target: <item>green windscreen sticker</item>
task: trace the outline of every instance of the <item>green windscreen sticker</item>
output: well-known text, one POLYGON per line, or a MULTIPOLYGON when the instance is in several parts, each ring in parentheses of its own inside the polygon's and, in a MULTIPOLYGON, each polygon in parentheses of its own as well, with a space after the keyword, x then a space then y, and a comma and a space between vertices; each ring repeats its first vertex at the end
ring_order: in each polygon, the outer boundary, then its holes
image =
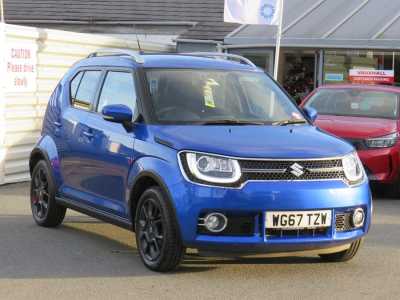
POLYGON ((220 85, 213 79, 208 79, 205 85, 204 86, 204 92, 203 90, 204 96, 205 106, 212 108, 214 108, 216 107, 214 99, 213 88, 214 87, 220 85))

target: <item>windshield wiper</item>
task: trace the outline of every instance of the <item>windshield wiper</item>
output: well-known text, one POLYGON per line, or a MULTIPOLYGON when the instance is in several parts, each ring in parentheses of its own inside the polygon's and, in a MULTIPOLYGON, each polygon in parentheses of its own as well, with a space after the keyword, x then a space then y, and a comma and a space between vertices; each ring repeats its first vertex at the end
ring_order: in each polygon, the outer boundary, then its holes
POLYGON ((200 123, 203 125, 264 125, 266 124, 262 122, 252 121, 245 121, 226 119, 228 120, 213 120, 207 121, 200 123))
POLYGON ((290 119, 291 120, 286 120, 275 122, 271 125, 278 126, 283 126, 299 124, 306 124, 307 122, 306 120, 302 119, 298 120, 290 119))

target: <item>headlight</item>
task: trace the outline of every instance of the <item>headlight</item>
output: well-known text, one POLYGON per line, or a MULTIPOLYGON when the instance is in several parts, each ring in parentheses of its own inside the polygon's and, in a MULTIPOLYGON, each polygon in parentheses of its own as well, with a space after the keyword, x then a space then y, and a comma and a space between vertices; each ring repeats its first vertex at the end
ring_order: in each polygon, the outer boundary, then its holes
POLYGON ((195 181, 200 182, 219 184, 233 184, 239 181, 241 177, 241 170, 238 161, 233 159, 200 153, 188 152, 186 153, 182 153, 180 157, 183 163, 186 164, 186 169, 184 166, 184 172, 187 168, 186 175, 195 181))
POLYGON ((397 141, 399 136, 398 133, 394 133, 381 137, 377 138, 369 139, 366 140, 366 143, 369 148, 386 148, 391 147, 395 145, 397 141))
POLYGON ((346 178, 351 185, 357 184, 359 183, 363 180, 364 176, 364 169, 360 160, 356 152, 350 154, 343 157, 342 162, 343 168, 346 178))

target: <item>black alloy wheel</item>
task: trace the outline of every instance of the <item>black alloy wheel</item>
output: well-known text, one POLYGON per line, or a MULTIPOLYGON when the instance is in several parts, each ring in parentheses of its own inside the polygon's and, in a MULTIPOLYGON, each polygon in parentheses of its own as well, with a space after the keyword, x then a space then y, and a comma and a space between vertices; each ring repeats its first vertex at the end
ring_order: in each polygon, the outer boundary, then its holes
POLYGON ((61 224, 66 214, 66 208, 56 203, 55 196, 55 186, 47 165, 45 161, 39 161, 35 166, 32 173, 31 188, 30 198, 32 214, 35 221, 38 225, 46 227, 55 227, 61 224))
POLYGON ((151 270, 159 272, 167 272, 176 269, 179 265, 185 253, 185 249, 181 240, 179 228, 172 205, 169 199, 160 187, 155 186, 149 188, 142 194, 136 207, 135 220, 136 243, 141 259, 145 266, 151 270))
POLYGON ((34 218, 42 222, 46 217, 48 213, 49 201, 49 185, 47 177, 42 167, 36 171, 32 180, 32 195, 31 197, 32 211, 34 218))
POLYGON ((147 261, 153 262, 157 260, 160 256, 164 246, 164 231, 161 212, 161 209, 155 200, 151 198, 145 200, 140 209, 139 218, 139 229, 138 233, 140 241, 140 250, 147 261))

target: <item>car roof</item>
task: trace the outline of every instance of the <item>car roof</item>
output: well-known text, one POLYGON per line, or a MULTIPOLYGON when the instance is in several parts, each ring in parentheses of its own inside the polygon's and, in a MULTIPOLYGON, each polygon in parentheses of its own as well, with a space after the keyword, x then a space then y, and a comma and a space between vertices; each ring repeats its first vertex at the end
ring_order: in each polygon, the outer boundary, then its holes
POLYGON ((193 55, 165 54, 145 54, 141 56, 144 60, 144 64, 138 64, 131 58, 127 56, 103 56, 86 58, 77 63, 74 67, 89 67, 102 66, 125 67, 131 68, 141 66, 145 68, 170 68, 183 69, 187 68, 194 69, 205 69, 226 70, 249 71, 263 72, 261 69, 245 64, 236 61, 223 59, 218 59, 206 57, 202 57, 193 55))
POLYGON ((371 85, 351 84, 337 84, 333 85, 325 85, 318 88, 318 90, 329 89, 355 89, 369 91, 380 91, 385 92, 400 93, 400 87, 385 85, 371 85))

